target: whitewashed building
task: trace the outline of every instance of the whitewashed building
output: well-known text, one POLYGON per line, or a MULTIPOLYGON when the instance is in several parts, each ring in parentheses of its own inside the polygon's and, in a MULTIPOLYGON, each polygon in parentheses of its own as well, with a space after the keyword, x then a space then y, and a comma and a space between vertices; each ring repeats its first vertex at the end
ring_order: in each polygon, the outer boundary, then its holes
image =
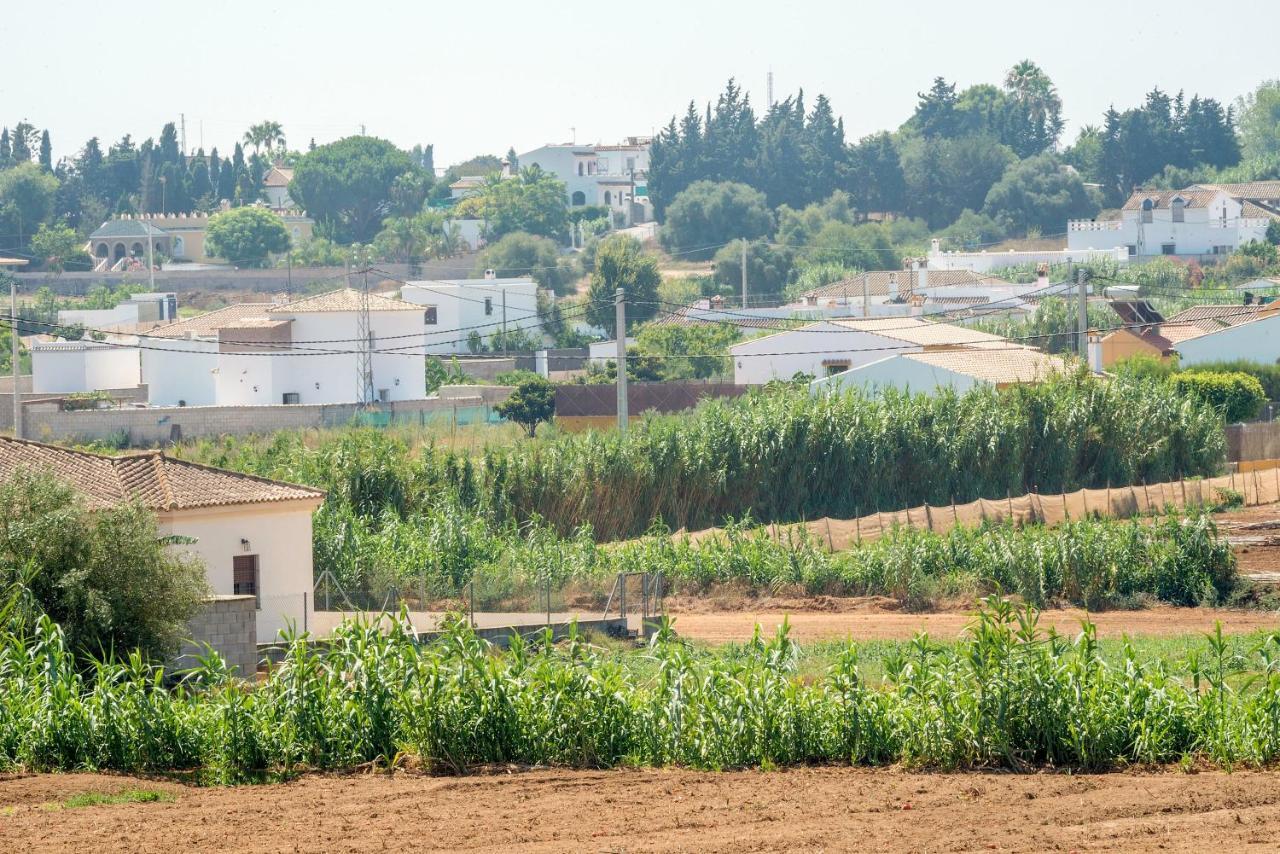
POLYGON ((208 406, 217 404, 216 385, 219 362, 218 329, 248 317, 263 316, 272 304, 260 302, 237 304, 152 329, 142 341, 141 356, 142 378, 148 389, 148 402, 154 406, 208 406))
POLYGON ((320 490, 241 474, 172 458, 159 451, 107 456, 0 436, 0 478, 9 478, 21 469, 50 475, 80 492, 89 510, 109 508, 134 500, 155 514, 159 535, 192 541, 171 547, 191 553, 203 562, 209 587, 215 595, 253 595, 256 600, 257 642, 268 643, 290 622, 302 631, 313 609, 312 514, 325 498, 320 490))
POLYGON ((537 284, 530 278, 495 278, 477 279, 427 280, 409 282, 403 285, 400 295, 401 299, 421 309, 426 331, 423 342, 425 352, 440 354, 464 354, 470 352, 469 340, 473 332, 486 341, 506 328, 509 332, 523 332, 540 341, 543 333, 538 307, 537 284))
POLYGON ((826 393, 856 389, 870 395, 890 389, 906 393, 931 394, 942 389, 963 393, 982 386, 1001 388, 1017 384, 1043 382, 1054 375, 1068 373, 1072 366, 1063 358, 1018 345, 1007 344, 991 348, 965 348, 890 355, 837 374, 816 379, 809 385, 812 393, 826 393))
POLYGON ((1120 218, 1112 220, 1073 220, 1068 222, 1068 250, 1124 248, 1131 257, 1223 255, 1231 253, 1246 243, 1265 240, 1266 231, 1272 221, 1280 218, 1280 180, 1236 184, 1198 184, 1174 191, 1139 190, 1132 194, 1122 208, 1120 218))
POLYGON ((966 348, 1004 348, 1008 342, 999 336, 951 324, 937 323, 914 317, 888 317, 830 320, 741 342, 730 347, 736 385, 759 385, 775 380, 789 380, 799 373, 819 378, 844 372, 898 354, 966 348))
POLYGON ((592 205, 608 207, 615 215, 616 224, 627 226, 652 220, 652 208, 648 198, 647 183, 650 137, 629 137, 618 145, 562 144, 548 144, 519 155, 516 163, 521 170, 535 164, 566 183, 567 203, 571 208, 592 205))
MULTIPOLYGON (((218 361, 215 378, 215 401, 219 405, 346 403, 359 401, 362 383, 358 374, 361 345, 358 339, 360 293, 353 289, 343 289, 279 305, 268 305, 260 315, 242 317, 218 326, 218 361)), ((368 342, 374 400, 380 402, 423 399, 426 395, 423 347, 426 314, 422 306, 378 294, 369 294, 370 322, 368 342)))
POLYGON ((68 342, 38 343, 31 346, 33 385, 34 393, 61 394, 81 393, 103 390, 136 388, 141 380, 139 357, 139 349, 135 346, 82 340, 68 342))

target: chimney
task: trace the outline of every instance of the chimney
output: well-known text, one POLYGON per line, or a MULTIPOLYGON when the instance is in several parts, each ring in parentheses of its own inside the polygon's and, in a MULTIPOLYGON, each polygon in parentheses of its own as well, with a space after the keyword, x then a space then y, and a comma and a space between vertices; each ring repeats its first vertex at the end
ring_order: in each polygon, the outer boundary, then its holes
POLYGON ((724 306, 724 297, 718 294, 711 296, 709 303, 709 307, 713 309, 722 309, 724 306))
POLYGON ((496 279, 496 272, 493 268, 489 268, 485 270, 483 275, 485 280, 492 280, 496 279))
POLYGON ((1098 374, 1103 373, 1102 343, 1101 336, 1095 332, 1089 333, 1087 349, 1088 355, 1088 364, 1089 368, 1093 373, 1098 374))
POLYGON ((898 273, 892 270, 889 274, 889 278, 887 286, 887 294, 889 301, 894 302, 898 301, 899 297, 899 290, 898 273))
POLYGON ((922 258, 917 261, 919 274, 916 289, 920 294, 927 294, 927 290, 929 285, 928 266, 928 258, 922 258))
POLYGON ((933 238, 931 241, 931 246, 929 254, 931 258, 933 256, 941 255, 941 241, 937 238, 933 238))
POLYGON ((1045 290, 1048 286, 1048 264, 1043 262, 1037 265, 1037 277, 1036 286, 1038 290, 1045 290))

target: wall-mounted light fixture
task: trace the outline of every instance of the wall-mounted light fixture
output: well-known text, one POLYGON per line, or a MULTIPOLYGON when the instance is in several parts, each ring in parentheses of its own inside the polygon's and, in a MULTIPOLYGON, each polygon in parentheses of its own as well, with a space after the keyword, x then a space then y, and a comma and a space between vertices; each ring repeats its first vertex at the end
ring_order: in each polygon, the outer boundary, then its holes
POLYGON ((314 383, 315 389, 320 389, 320 384, 318 381, 314 383))
POLYGON ((241 538, 240 543, 241 543, 242 551, 249 552, 251 547, 250 542, 247 538, 241 538))

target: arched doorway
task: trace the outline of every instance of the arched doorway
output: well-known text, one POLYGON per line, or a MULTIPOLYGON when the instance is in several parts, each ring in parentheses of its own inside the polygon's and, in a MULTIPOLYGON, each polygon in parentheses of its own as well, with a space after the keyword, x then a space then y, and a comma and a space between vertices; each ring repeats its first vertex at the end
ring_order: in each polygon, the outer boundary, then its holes
POLYGON ((575 191, 571 197, 571 206, 584 206, 586 202, 585 192, 581 191, 575 191))
POLYGON ((143 245, 139 242, 135 242, 132 246, 130 252, 135 257, 140 257, 143 253, 143 245))
POLYGON ((114 259, 118 261, 126 256, 126 246, 122 243, 116 243, 113 252, 114 259))
POLYGON ((104 242, 98 244, 95 250, 95 256, 98 258, 104 258, 108 257, 110 250, 108 245, 104 242))
POLYGON ((612 195, 610 191, 606 190, 604 193, 604 203, 607 207, 612 204, 612 195))

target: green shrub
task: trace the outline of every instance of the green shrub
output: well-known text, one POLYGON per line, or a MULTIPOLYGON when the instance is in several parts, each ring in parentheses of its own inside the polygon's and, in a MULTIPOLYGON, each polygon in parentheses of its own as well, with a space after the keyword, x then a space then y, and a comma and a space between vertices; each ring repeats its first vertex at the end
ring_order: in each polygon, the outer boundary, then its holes
POLYGON ((1240 372, 1221 373, 1196 371, 1176 374, 1169 380, 1179 392, 1192 395, 1206 402, 1222 415, 1228 423, 1235 423, 1255 418, 1266 401, 1267 396, 1259 380, 1252 375, 1240 372))
POLYGON ((1261 383, 1267 400, 1280 401, 1280 365, 1255 362, 1247 360, 1233 360, 1229 361, 1196 364, 1185 368, 1185 372, 1244 373, 1253 376, 1261 383))

